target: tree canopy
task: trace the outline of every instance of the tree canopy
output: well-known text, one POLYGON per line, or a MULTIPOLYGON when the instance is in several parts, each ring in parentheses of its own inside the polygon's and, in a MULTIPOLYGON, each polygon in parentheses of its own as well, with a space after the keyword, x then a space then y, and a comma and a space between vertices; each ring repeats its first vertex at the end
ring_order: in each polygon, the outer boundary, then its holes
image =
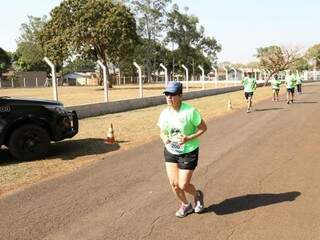
POLYGON ((3 72, 8 69, 11 63, 11 59, 9 54, 4 50, 0 47, 0 78, 1 80, 2 74, 3 72))
POLYGON ((165 20, 167 16, 166 11, 169 3, 171 3, 171 0, 134 0, 131 4, 135 14, 138 24, 137 30, 139 35, 143 41, 143 52, 136 52, 138 56, 137 58, 143 58, 144 65, 146 65, 148 78, 150 80, 151 70, 152 64, 154 67, 156 70, 159 66, 155 67, 156 59, 160 52, 157 51, 156 46, 159 45, 160 40, 165 29, 165 20))
POLYGON ((122 73, 129 74, 137 74, 132 63, 135 59, 146 70, 149 76, 161 69, 159 63, 167 65, 169 72, 183 64, 192 69, 193 74, 199 71, 198 65, 204 66, 206 72, 210 71, 211 66, 217 59, 216 55, 222 48, 213 37, 205 37, 204 32, 204 27, 200 26, 196 16, 180 12, 177 5, 173 5, 172 9, 168 11, 172 0, 134 0, 130 1, 98 0, 64 0, 50 12, 50 18, 28 17, 29 21, 21 25, 21 35, 18 41, 18 48, 14 55, 16 70, 37 70, 49 67, 44 63, 43 58, 45 56, 55 63, 58 71, 63 66, 69 65, 69 69, 73 69, 89 62, 100 60, 107 66, 107 75, 109 80, 109 69, 120 68, 122 73), (179 48, 170 49, 171 42, 179 48), (84 62, 80 63, 81 58, 84 62))
MULTIPOLYGON (((39 36, 46 55, 56 63, 60 63, 72 54, 90 58, 94 60, 100 60, 106 65, 109 63, 115 63, 127 54, 132 54, 137 40, 136 27, 136 23, 134 18, 128 7, 120 3, 110 0, 89 0, 85 1, 73 0, 65 0, 57 7, 51 11, 51 19, 47 22, 39 36)), ((109 71, 106 72, 109 76, 109 71)))
POLYGON ((305 55, 307 60, 311 63, 310 65, 316 64, 315 65, 314 67, 319 68, 320 66, 320 44, 316 44, 314 45, 308 49, 305 55))
MULTIPOLYGON (((260 61, 260 66, 265 69, 271 71, 270 77, 274 74, 281 71, 286 70, 290 68, 293 68, 295 63, 301 59, 300 49, 298 48, 282 47, 274 45, 272 46, 265 47, 259 48, 257 50, 257 56, 260 61)), ((266 80, 266 84, 268 82, 269 78, 266 80)))
POLYGON ((42 29, 46 21, 46 17, 41 18, 30 16, 28 16, 28 22, 21 24, 20 31, 21 29, 21 34, 17 42, 17 49, 14 55, 15 68, 18 70, 28 71, 37 70, 48 70, 49 68, 43 60, 44 56, 40 43, 37 37, 39 33, 42 29))
POLYGON ((166 40, 167 44, 171 42, 178 45, 178 49, 175 51, 176 55, 176 59, 180 59, 180 63, 184 64, 190 68, 192 67, 194 69, 198 64, 203 65, 207 71, 210 69, 210 65, 214 63, 217 58, 216 54, 221 50, 221 46, 217 42, 215 38, 211 37, 206 37, 204 34, 204 28, 201 26, 199 26, 199 21, 197 17, 193 15, 189 15, 186 13, 181 13, 177 5, 174 5, 172 9, 168 15, 168 23, 167 21, 168 30, 166 40))
POLYGON ((77 58, 72 61, 70 61, 68 60, 64 68, 63 69, 63 73, 65 74, 73 72, 91 72, 95 71, 96 66, 96 62, 93 62, 95 61, 79 58, 77 58))

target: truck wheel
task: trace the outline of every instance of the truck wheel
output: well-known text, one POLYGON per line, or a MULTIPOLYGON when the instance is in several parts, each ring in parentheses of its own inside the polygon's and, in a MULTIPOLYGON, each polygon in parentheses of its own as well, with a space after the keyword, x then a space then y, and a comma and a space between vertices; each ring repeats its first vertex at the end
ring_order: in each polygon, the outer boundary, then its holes
POLYGON ((14 130, 10 137, 8 146, 11 153, 15 158, 21 161, 31 160, 43 158, 46 154, 48 150, 50 142, 49 136, 47 131, 43 128, 33 124, 26 124, 21 126, 14 130))

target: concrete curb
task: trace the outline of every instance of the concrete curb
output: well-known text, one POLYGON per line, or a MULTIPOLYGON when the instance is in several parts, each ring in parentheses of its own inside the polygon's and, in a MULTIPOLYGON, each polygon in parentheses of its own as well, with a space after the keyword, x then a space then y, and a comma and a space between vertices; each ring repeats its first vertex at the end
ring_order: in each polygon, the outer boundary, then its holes
MULTIPOLYGON (((79 119, 103 115, 106 114, 122 112, 138 109, 165 104, 166 102, 164 96, 160 96, 148 97, 143 98, 123 100, 110 102, 105 102, 92 104, 73 106, 67 107, 68 110, 74 110, 77 112, 79 119)), ((242 90, 244 88, 241 86, 233 86, 229 87, 214 89, 208 89, 190 92, 188 93, 183 93, 183 99, 186 100, 203 97, 215 95, 242 90)), ((264 86, 263 84, 259 82, 258 87, 264 86)))

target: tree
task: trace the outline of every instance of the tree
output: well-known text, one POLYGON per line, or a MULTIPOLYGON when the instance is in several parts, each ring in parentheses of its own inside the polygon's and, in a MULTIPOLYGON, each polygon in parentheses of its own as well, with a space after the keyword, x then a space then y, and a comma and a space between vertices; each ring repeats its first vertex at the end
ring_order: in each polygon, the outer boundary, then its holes
POLYGON ((148 77, 148 81, 150 81, 151 75, 151 71, 152 61, 155 69, 155 59, 158 54, 155 47, 155 43, 159 41, 165 28, 166 9, 171 0, 136 0, 132 1, 133 10, 134 9, 138 24, 138 32, 141 38, 146 39, 143 43, 144 49, 144 56, 146 63, 147 73, 148 77))
POLYGON ((97 65, 96 62, 95 62, 91 60, 87 60, 79 58, 77 58, 72 61, 68 61, 66 65, 63 69, 63 73, 65 74, 73 72, 91 72, 95 71, 96 65, 97 65))
MULTIPOLYGON (((110 63, 116 64, 118 60, 127 55, 132 55, 137 40, 136 27, 136 23, 133 15, 127 7, 121 3, 117 3, 111 0, 89 0, 85 1, 79 0, 65 0, 57 7, 51 11, 51 18, 45 26, 39 36, 46 55, 55 62, 61 62, 71 55, 77 54, 82 57, 94 60, 101 60, 106 66, 110 63)), ((107 66, 107 73, 108 79, 110 79, 109 69, 107 66)), ((110 80, 108 86, 112 86, 110 80)))
POLYGON ((40 43, 37 37, 39 32, 41 31, 46 21, 46 17, 39 18, 31 16, 28 16, 28 22, 21 24, 20 30, 21 34, 17 42, 17 49, 14 54, 15 66, 18 70, 28 71, 33 70, 37 71, 38 70, 49 70, 49 68, 43 60, 44 56, 40 43))
POLYGON ((0 81, 2 77, 2 73, 8 69, 11 63, 11 59, 9 54, 4 50, 0 47, 0 81))
POLYGON ((72 55, 70 37, 73 33, 71 31, 68 27, 71 23, 65 20, 68 13, 62 6, 64 2, 59 5, 61 6, 56 8, 51 11, 51 20, 47 21, 42 30, 38 33, 38 38, 41 44, 41 46, 45 56, 49 58, 55 65, 63 66, 63 61, 67 59, 72 55))
POLYGON ((314 61, 316 62, 314 62, 315 66, 313 67, 319 68, 320 66, 320 44, 316 44, 314 45, 308 49, 305 55, 307 61, 308 60, 309 62, 314 61))
POLYGON ((292 69, 294 69, 300 71, 308 70, 309 67, 308 60, 306 57, 302 57, 300 58, 292 64, 292 69))
POLYGON ((221 47, 213 37, 204 37, 204 29, 202 26, 198 27, 199 20, 196 16, 180 13, 177 5, 174 5, 172 11, 169 13, 167 25, 168 25, 168 31, 166 39, 166 42, 171 42, 177 44, 178 46, 175 59, 178 59, 189 68, 192 67, 196 71, 198 71, 197 65, 206 63, 204 67, 206 71, 210 71, 211 65, 216 61, 217 57, 217 52, 221 51, 221 47))
POLYGON ((259 58, 261 67, 270 71, 272 72, 266 80, 265 84, 267 84, 269 79, 271 78, 271 76, 280 71, 286 70, 290 68, 293 68, 294 64, 295 63, 301 59, 300 49, 298 48, 283 47, 277 46, 271 46, 267 47, 257 48, 257 57, 259 58))

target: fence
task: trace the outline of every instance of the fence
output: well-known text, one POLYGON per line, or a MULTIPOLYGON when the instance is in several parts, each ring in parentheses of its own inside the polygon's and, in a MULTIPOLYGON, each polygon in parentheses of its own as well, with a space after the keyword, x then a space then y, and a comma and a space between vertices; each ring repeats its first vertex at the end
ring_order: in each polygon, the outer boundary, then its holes
MULTIPOLYGON (((52 79, 45 77, 40 78, 36 77, 20 78, 0 79, 0 88, 24 88, 47 87, 52 87, 52 79)), ((98 86, 98 80, 93 85, 92 81, 89 81, 90 78, 85 78, 79 75, 74 75, 70 77, 68 76, 64 76, 64 79, 60 78, 57 78, 57 86, 98 86)), ((139 80, 138 76, 116 76, 112 75, 111 78, 112 84, 115 85, 138 84, 139 80)), ((151 80, 148 80, 147 76, 142 76, 142 83, 164 83, 165 79, 164 75, 159 75, 157 76, 152 76, 151 80)), ((184 76, 180 75, 174 76, 174 81, 184 81, 184 76)), ((195 79, 191 78, 191 81, 200 82, 200 76, 195 76, 195 79)), ((214 79, 204 78, 208 81, 214 79)))
MULTIPOLYGON (((0 77, 0 88, 27 88, 46 87, 51 87, 52 85, 52 80, 48 78, 43 78, 37 79, 39 78, 29 79, 24 78, 22 79, 13 79, 15 78, 7 79, 1 79, 0 77)), ((57 79, 59 86, 62 86, 62 81, 59 79, 57 79)))
POLYGON ((303 75, 304 80, 319 81, 320 79, 320 71, 305 71, 303 75))
MULTIPOLYGON (((48 78, 46 74, 41 73, 40 75, 34 74, 34 72, 26 72, 22 74, 18 74, 15 78, 4 79, 0 79, 0 88, 25 88, 48 87, 52 87, 52 79, 48 78)), ((113 85, 121 85, 132 84, 134 85, 139 83, 138 76, 126 76, 112 75, 111 80, 113 85)), ((70 84, 70 79, 57 78, 57 86, 68 86, 72 85, 81 86, 79 85, 88 86, 86 85, 94 86, 94 85, 98 86, 98 80, 97 83, 93 84, 88 81, 82 81, 76 79, 72 79, 73 84, 70 84)), ((320 81, 320 71, 303 71, 303 78, 306 82, 308 80, 315 81, 320 81)), ((143 83, 164 83, 165 79, 164 75, 152 76, 151 80, 148 80, 147 76, 142 76, 143 83)), ((235 81, 225 80, 225 76, 224 78, 219 75, 218 82, 224 83, 227 85, 233 83, 239 83, 239 80, 235 81)), ((201 75, 191 76, 189 83, 201 83, 201 75)), ((184 82, 186 76, 180 75, 176 75, 173 77, 174 81, 179 81, 184 82)), ((205 76, 205 82, 215 82, 215 77, 205 76)))

